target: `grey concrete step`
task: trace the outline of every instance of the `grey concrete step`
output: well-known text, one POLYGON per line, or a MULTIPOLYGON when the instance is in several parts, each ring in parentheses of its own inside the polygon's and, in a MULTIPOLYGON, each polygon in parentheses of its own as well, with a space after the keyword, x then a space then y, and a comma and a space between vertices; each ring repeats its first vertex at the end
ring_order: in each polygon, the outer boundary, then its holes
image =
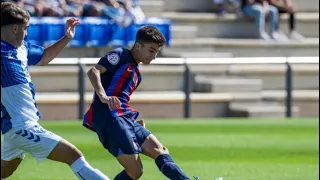
MULTIPOLYGON (((262 103, 258 103, 245 106, 246 105, 240 104, 235 104, 231 103, 229 111, 229 116, 232 117, 257 117, 272 118, 276 118, 274 117, 280 118, 285 117, 286 109, 286 107, 280 105, 274 104, 262 103)), ((299 116, 299 108, 297 107, 293 107, 293 117, 295 117, 299 116)))
MULTIPOLYGON (((213 5, 212 0, 203 0, 199 1, 189 0, 165 0, 165 5, 164 9, 167 11, 188 12, 211 12, 217 7, 213 5)), ((292 0, 293 4, 295 5, 296 11, 301 12, 319 12, 319 0, 292 0)), ((144 1, 146 0, 141 0, 144 1)))
POLYGON ((197 33, 198 29, 197 26, 184 26, 174 25, 174 23, 171 27, 171 38, 177 39, 184 38, 194 38, 196 37, 198 32, 197 33))
POLYGON ((140 3, 140 6, 142 10, 145 14, 146 16, 150 17, 154 17, 161 14, 163 12, 164 6, 164 1, 162 0, 149 0, 145 1, 141 1, 140 3))
POLYGON ((292 0, 293 3, 297 12, 319 12, 319 0, 292 0))
MULTIPOLYGON (((244 78, 258 79, 262 80, 263 84, 263 90, 284 90, 286 87, 286 78, 285 80, 286 66, 284 65, 274 65, 276 64, 261 65, 248 64, 246 65, 229 66, 230 76, 235 76, 239 77, 240 76, 244 78)), ((294 64, 292 65, 293 75, 293 89, 306 90, 314 90, 319 89, 319 67, 314 64, 304 65, 294 64)))
POLYGON ((269 42, 261 40, 255 39, 236 39, 214 38, 210 38, 205 38, 183 39, 172 39, 170 47, 163 49, 163 53, 165 56, 166 51, 175 52, 173 51, 182 52, 189 52, 193 49, 206 49, 207 53, 212 47, 211 51, 231 53, 235 57, 286 57, 295 56, 299 57, 304 56, 319 56, 319 38, 307 38, 302 41, 288 41, 284 42, 270 41, 269 42), (248 49, 250 49, 250 53, 248 53, 248 49))
POLYGON ((223 52, 170 52, 166 51, 166 53, 162 55, 164 55, 164 57, 168 57, 173 58, 171 57, 184 58, 229 58, 233 56, 231 53, 223 52))
MULTIPOLYGON (((233 14, 228 14, 224 17, 220 17, 214 14, 210 13, 184 13, 170 12, 166 12, 161 15, 164 19, 165 18, 171 19, 175 25, 194 25, 198 27, 202 31, 198 31, 197 37, 207 37, 230 38, 257 38, 258 33, 253 20, 246 18, 238 18, 233 14)), ((298 13, 295 15, 296 19, 296 30, 306 37, 319 37, 319 13, 298 13)), ((281 15, 280 24, 280 30, 285 33, 288 34, 289 29, 288 24, 288 14, 281 15)), ((269 28, 268 22, 266 25, 267 32, 269 28)))
POLYGON ((232 93, 245 92, 249 92, 253 93, 254 92, 258 92, 262 91, 262 86, 263 88, 262 81, 259 79, 252 79, 232 78, 215 78, 204 76, 196 76, 195 79, 195 83, 194 87, 197 92, 219 92, 232 93))
MULTIPOLYGON (((293 91, 293 95, 294 99, 293 101, 293 105, 298 107, 300 109, 299 116, 302 117, 319 117, 319 89, 315 90, 305 90, 293 91)), ((262 93, 263 99, 271 99, 275 100, 281 105, 285 106, 286 102, 286 92, 284 91, 275 91, 269 90, 271 91, 263 91, 262 93)))

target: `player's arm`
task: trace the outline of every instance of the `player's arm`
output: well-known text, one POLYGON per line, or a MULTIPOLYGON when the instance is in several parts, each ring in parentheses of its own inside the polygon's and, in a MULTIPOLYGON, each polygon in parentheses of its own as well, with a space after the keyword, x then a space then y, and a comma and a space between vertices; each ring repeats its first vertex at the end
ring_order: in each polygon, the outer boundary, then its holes
POLYGON ((101 74, 105 73, 107 70, 106 68, 101 65, 98 64, 93 67, 87 72, 87 75, 96 93, 101 101, 102 102, 108 105, 111 110, 116 108, 116 107, 121 105, 121 103, 119 99, 117 97, 113 96, 107 96, 103 87, 101 83, 101 74))
POLYGON ((93 67, 87 72, 87 75, 95 91, 101 100, 101 97, 106 96, 107 96, 105 92, 101 83, 101 76, 99 76, 107 71, 107 69, 102 66, 98 64, 93 67))
POLYGON ((49 64, 64 48, 71 40, 74 37, 75 33, 75 26, 76 26, 81 23, 77 19, 73 18, 70 18, 72 19, 68 19, 66 23, 66 31, 65 36, 52 45, 46 48, 44 51, 42 58, 38 64, 37 65, 43 66, 49 64))

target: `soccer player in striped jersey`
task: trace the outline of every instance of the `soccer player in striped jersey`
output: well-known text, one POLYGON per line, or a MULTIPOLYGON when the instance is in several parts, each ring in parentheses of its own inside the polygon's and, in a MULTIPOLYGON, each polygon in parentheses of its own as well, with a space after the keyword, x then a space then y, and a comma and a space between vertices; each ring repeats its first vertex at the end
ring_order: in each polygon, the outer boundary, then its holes
POLYGON ((139 155, 141 153, 153 159, 161 172, 170 179, 175 180, 182 180, 189 179, 185 173, 175 164, 169 153, 167 148, 163 146, 155 136, 144 127, 144 121, 136 121, 139 113, 129 105, 130 96, 141 82, 141 76, 139 70, 139 63, 148 64, 155 59, 157 54, 165 44, 166 40, 162 33, 156 28, 152 26, 143 26, 137 32, 135 44, 131 50, 123 48, 115 49, 109 52, 93 67, 87 73, 90 80, 95 90, 93 101, 88 111, 84 117, 83 125, 88 128, 96 132, 102 145, 115 157, 124 168, 114 179, 117 180, 125 180, 138 179, 142 176, 143 170, 142 164, 139 155))
POLYGON ((28 65, 46 65, 57 56, 75 35, 75 28, 80 22, 76 19, 72 18, 66 21, 66 32, 64 37, 63 37, 50 47, 44 48, 36 45, 30 44, 24 41, 29 23, 30 16, 28 12, 13 3, 3 2, 1 4, 1 131, 4 137, 2 142, 1 151, 1 180, 11 176, 24 158, 25 153, 29 153, 40 162, 47 158, 56 161, 68 164, 77 177, 82 180, 109 180, 109 178, 96 169, 92 168, 85 159, 80 151, 73 145, 59 136, 41 127, 38 122, 40 116, 35 99, 35 91, 28 69, 28 65))

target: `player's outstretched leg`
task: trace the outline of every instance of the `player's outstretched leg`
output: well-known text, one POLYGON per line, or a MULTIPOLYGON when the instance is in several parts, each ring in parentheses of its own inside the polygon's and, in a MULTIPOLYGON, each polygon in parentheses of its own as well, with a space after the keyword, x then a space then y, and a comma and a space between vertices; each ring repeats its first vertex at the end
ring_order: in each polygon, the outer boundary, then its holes
POLYGON ((171 180, 189 180, 188 176, 181 170, 179 166, 175 164, 175 163, 169 154, 169 152, 167 148, 162 145, 159 141, 154 135, 150 134, 145 140, 143 144, 142 145, 142 153, 150 157, 155 160, 155 162, 161 172, 167 177, 171 180))
POLYGON ((21 142, 17 142, 13 141, 15 133, 11 134, 13 133, 9 131, 4 134, 4 137, 1 146, 1 179, 4 179, 10 177, 16 170, 20 164, 23 159, 24 159, 25 155, 24 151, 20 149, 18 149, 16 144, 21 144, 21 142))
POLYGON ((98 170, 91 167, 85 159, 82 154, 74 145, 63 139, 62 138, 51 152, 47 158, 51 160, 52 160, 65 163, 69 165, 77 177, 81 180, 109 180, 109 178, 98 170))
POLYGON ((14 159, 9 161, 2 160, 1 158, 1 180, 4 180, 13 174, 14 172, 20 164, 22 160, 23 159, 17 158, 14 159))

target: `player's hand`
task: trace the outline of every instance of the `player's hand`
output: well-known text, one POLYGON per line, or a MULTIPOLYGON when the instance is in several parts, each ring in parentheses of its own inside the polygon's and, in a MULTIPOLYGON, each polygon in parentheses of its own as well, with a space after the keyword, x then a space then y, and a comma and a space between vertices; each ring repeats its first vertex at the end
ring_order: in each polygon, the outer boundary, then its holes
POLYGON ((145 128, 146 128, 146 124, 145 124, 144 120, 137 120, 138 123, 145 128))
POLYGON ((111 110, 115 109, 117 107, 121 106, 121 102, 120 101, 117 97, 113 96, 103 96, 101 97, 100 98, 101 102, 107 104, 108 104, 108 105, 110 109, 111 110))
POLYGON ((75 26, 76 26, 81 23, 80 22, 78 19, 74 18, 71 18, 67 20, 66 23, 66 34, 65 32, 66 37, 72 39, 74 37, 75 33, 75 26))

